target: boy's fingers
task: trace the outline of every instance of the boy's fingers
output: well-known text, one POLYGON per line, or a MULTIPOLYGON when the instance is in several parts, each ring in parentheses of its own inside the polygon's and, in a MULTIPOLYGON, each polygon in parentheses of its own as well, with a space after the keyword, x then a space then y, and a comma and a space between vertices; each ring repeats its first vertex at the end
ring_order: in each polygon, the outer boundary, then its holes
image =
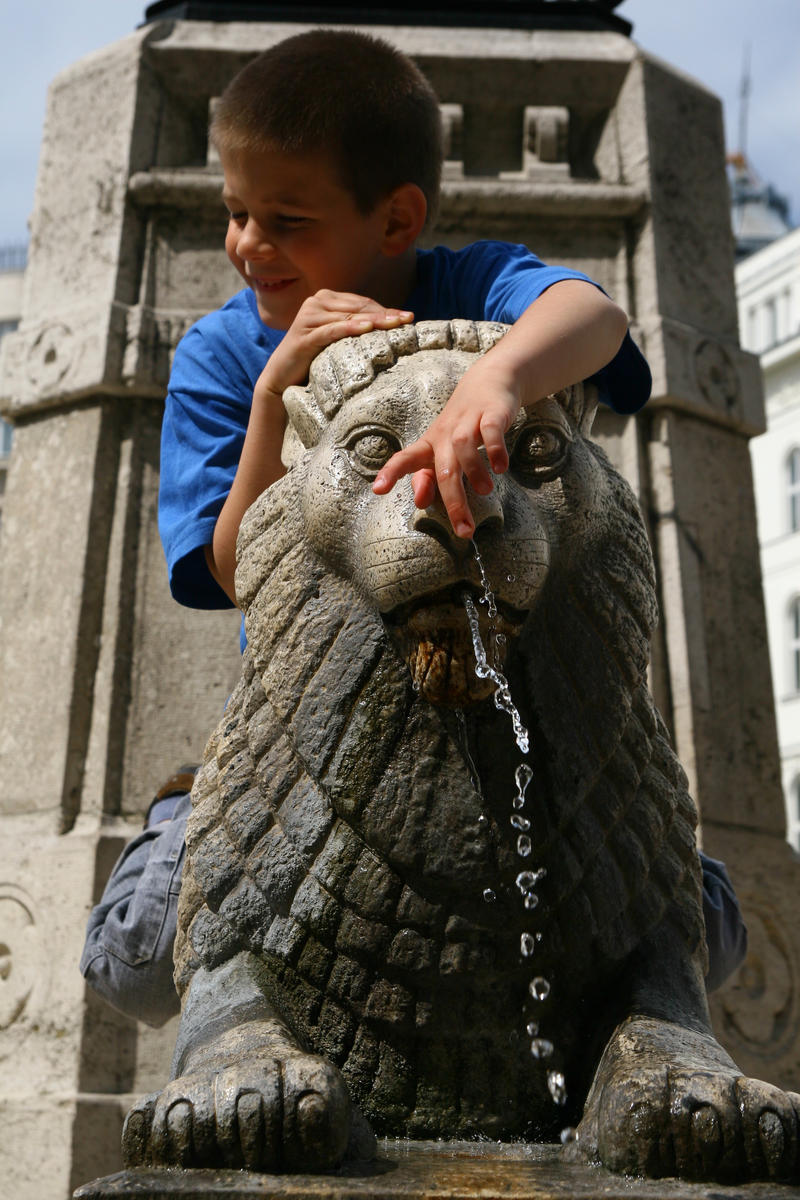
POLYGON ((433 465, 434 458, 432 449, 428 443, 420 439, 392 455, 380 470, 373 483, 373 491, 377 494, 386 494, 404 476, 433 465))
POLYGON ((437 462, 436 477, 440 495, 456 535, 463 538, 470 538, 474 531, 474 519, 466 497, 461 470, 459 464, 441 464, 437 462))
POLYGON ((411 483, 416 507, 420 509, 428 508, 434 503, 436 496, 436 483, 435 472, 430 468, 424 468, 414 473, 411 483))
POLYGON ((508 451, 505 439, 505 429, 500 421, 485 419, 481 424, 481 435, 490 467, 496 473, 504 473, 508 468, 509 462, 508 451))
POLYGON ((465 475, 473 489, 479 495, 485 495, 492 491, 493 483, 484 458, 471 437, 454 439, 454 446, 461 472, 465 475))
POLYGON ((369 298, 357 294, 320 291, 307 302, 309 306, 308 315, 313 318, 315 324, 317 320, 327 321, 332 320, 365 317, 382 323, 386 322, 391 324, 406 323, 413 320, 413 312, 384 306, 369 298))
POLYGON ((313 346, 321 349, 333 342, 349 336, 356 336, 375 329, 389 329, 398 327, 411 318, 399 313, 384 311, 371 311, 366 309, 358 312, 326 314, 324 319, 310 326, 307 332, 307 336, 313 346))

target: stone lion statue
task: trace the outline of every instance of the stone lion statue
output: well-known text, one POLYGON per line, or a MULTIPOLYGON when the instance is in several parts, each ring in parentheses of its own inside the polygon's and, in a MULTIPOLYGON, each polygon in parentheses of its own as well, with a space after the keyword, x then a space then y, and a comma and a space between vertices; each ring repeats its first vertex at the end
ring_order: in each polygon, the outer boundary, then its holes
POLYGON ((248 637, 241 679, 211 740, 195 785, 176 951, 176 981, 184 1001, 171 1083, 130 1111, 123 1136, 127 1165, 231 1166, 270 1171, 321 1170, 374 1151, 374 1136, 555 1140, 565 1127, 578 1126, 568 1151, 618 1171, 722 1180, 797 1178, 799 1097, 743 1076, 711 1034, 704 984, 705 947, 694 805, 646 685, 649 640, 656 618, 653 565, 641 516, 631 491, 588 435, 594 410, 591 388, 578 386, 522 412, 508 435, 511 465, 488 497, 472 496, 478 552, 496 598, 497 616, 488 612, 473 546, 455 537, 441 507, 417 511, 407 483, 378 498, 370 483, 391 452, 417 437, 441 408, 465 369, 503 335, 504 326, 452 320, 369 334, 328 347, 312 365, 309 385, 287 391, 286 476, 267 490, 246 515, 240 534, 237 585, 248 637), (480 634, 530 732, 528 790, 514 783, 522 756, 490 680, 478 678, 464 595, 476 604, 480 634))

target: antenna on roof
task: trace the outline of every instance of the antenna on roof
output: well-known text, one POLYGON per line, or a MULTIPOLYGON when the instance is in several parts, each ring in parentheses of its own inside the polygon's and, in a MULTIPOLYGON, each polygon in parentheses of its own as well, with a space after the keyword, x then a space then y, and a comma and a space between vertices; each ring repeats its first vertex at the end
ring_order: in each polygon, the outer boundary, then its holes
POLYGON ((744 47, 741 79, 739 93, 739 109, 738 152, 746 168, 747 165, 747 144, 749 113, 749 101, 752 87, 751 70, 751 43, 747 42, 744 47))

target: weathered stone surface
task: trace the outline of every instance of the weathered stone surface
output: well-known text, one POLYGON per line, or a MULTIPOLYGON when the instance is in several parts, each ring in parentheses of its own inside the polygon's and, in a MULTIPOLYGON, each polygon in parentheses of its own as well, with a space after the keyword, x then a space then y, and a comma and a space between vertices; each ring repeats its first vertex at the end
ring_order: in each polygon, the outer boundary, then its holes
POLYGON ((343 1167, 333 1175, 274 1175, 222 1170, 128 1170, 79 1188, 74 1200, 166 1200, 170 1197, 185 1197, 189 1200, 325 1200, 429 1200, 485 1200, 501 1196, 509 1200, 788 1200, 796 1196, 796 1187, 771 1183, 740 1186, 691 1184, 671 1179, 657 1181, 615 1176, 599 1168, 565 1162, 561 1148, 551 1145, 528 1146, 464 1143, 411 1143, 389 1139, 381 1144, 375 1163, 343 1167))
POLYGON ((748 926, 749 940, 748 955, 740 971, 710 1001, 715 1028, 745 1072, 769 1078, 781 1087, 796 1089, 800 1073, 800 917, 796 905, 786 904, 785 896, 795 893, 798 868, 797 858, 782 836, 771 836, 740 828, 727 828, 716 822, 704 825, 704 844, 709 853, 726 861, 733 872, 748 926))

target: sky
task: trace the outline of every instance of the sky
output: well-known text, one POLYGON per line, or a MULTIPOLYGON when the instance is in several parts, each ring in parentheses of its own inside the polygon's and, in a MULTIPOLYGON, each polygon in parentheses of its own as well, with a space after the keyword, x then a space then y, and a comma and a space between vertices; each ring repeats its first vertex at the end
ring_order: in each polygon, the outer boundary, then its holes
MULTIPOLYGON (((746 150, 751 163, 761 177, 789 198, 794 220, 800 222, 800 0, 624 0, 617 12, 634 23, 633 39, 643 47, 706 85, 724 100, 728 149, 739 149, 739 95, 744 57, 749 53, 751 82, 746 150)), ((148 0, 0 0, 0 142, 4 163, 0 176, 0 247, 27 240, 27 217, 31 210, 48 83, 62 68, 131 31, 141 22, 148 0)))

